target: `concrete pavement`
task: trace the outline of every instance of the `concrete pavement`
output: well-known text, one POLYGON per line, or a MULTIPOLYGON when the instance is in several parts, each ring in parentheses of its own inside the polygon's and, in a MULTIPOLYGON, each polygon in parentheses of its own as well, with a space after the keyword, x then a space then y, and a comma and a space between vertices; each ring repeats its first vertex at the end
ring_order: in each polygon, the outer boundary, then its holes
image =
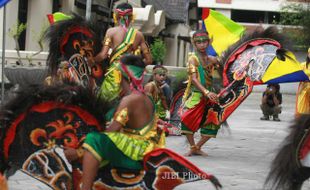
MULTIPOLYGON (((224 129, 220 130, 217 139, 212 139, 202 148, 210 155, 207 157, 197 157, 199 156, 188 157, 189 160, 205 171, 215 175, 221 182, 225 190, 262 190, 264 181, 269 171, 269 165, 275 154, 279 145, 287 134, 288 127, 293 119, 295 104, 295 95, 287 94, 283 94, 283 110, 280 116, 281 122, 267 121, 262 121, 259 119, 262 115, 259 106, 261 97, 261 93, 257 93, 253 92, 240 106, 231 116, 228 120, 230 126, 230 130, 224 129)), ((167 141, 167 146, 177 152, 181 154, 185 153, 188 147, 184 137, 169 137, 167 141)), ((210 183, 203 181, 198 181, 176 187, 177 190, 198 189, 214 189, 210 183)), ((308 179, 304 185, 303 190, 310 189, 310 183, 308 179)))

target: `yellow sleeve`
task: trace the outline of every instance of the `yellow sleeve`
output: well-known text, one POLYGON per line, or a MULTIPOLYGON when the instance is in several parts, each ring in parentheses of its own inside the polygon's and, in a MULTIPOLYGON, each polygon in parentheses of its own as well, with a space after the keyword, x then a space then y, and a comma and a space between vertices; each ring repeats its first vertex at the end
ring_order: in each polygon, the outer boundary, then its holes
POLYGON ((189 76, 190 75, 194 73, 197 73, 198 72, 198 68, 199 62, 197 58, 194 54, 190 53, 189 56, 187 66, 189 76))

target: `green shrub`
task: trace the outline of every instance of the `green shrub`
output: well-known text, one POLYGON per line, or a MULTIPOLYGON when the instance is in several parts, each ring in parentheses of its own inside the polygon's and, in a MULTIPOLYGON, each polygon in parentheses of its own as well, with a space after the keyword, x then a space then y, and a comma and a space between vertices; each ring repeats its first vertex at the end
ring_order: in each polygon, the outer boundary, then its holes
POLYGON ((294 42, 294 49, 299 50, 305 50, 309 47, 310 37, 310 6, 303 6, 303 4, 299 3, 290 3, 292 4, 287 4, 282 7, 281 6, 280 18, 280 22, 277 24, 288 25, 299 26, 299 28, 295 30, 284 30, 283 33, 286 34, 291 41, 294 42))
POLYGON ((166 54, 167 49, 164 43, 161 39, 157 39, 153 42, 155 43, 152 43, 150 47, 153 60, 154 61, 160 63, 162 63, 166 54))

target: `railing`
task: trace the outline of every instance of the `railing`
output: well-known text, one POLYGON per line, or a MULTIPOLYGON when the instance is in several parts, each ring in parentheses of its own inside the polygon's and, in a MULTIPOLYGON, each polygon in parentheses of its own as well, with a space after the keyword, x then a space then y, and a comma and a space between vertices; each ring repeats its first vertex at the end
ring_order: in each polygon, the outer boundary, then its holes
MULTIPOLYGON (((5 50, 5 55, 6 65, 4 66, 11 66, 15 64, 18 60, 18 56, 16 51, 14 50, 5 50)), ((32 61, 32 65, 42 65, 42 66, 46 65, 46 61, 48 54, 48 52, 41 52, 41 53, 33 57, 31 61, 32 61)), ((25 66, 29 65, 29 60, 26 58, 29 57, 36 52, 34 51, 20 51, 20 55, 23 62, 25 66)), ((2 55, 2 50, 0 50, 1 54, 0 55, 2 55)))
MULTIPOLYGON (((46 61, 48 54, 48 52, 42 52, 31 59, 31 63, 30 64, 29 59, 26 58, 30 56, 36 51, 20 51, 20 54, 23 65, 21 65, 18 63, 17 63, 19 59, 16 51, 14 50, 6 50, 5 53, 5 70, 9 70, 13 68, 26 68, 31 69, 32 66, 35 69, 42 68, 46 67, 46 61)), ((2 73, 5 73, 5 71, 1 72, 0 73, 0 84, 2 81, 2 73)), ((8 79, 5 75, 4 78, 5 83, 9 83, 8 79)), ((0 54, 2 57, 2 50, 0 50, 0 54)))

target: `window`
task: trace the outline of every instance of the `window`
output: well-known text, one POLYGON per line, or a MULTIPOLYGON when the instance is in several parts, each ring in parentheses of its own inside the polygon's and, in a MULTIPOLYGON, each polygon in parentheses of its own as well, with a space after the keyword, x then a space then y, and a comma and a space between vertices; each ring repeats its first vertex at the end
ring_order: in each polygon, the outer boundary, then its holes
POLYGON ((231 13, 231 19, 237 22, 256 23, 274 24, 278 22, 279 22, 280 16, 281 15, 277 12, 273 12, 257 11, 239 10, 232 10, 231 13))
POLYGON ((270 24, 274 24, 279 23, 280 19, 280 13, 276 12, 268 12, 268 23, 270 24))
POLYGON ((60 5, 60 0, 53 0, 52 9, 52 13, 54 13, 60 11, 61 3, 60 5))
MULTIPOLYGON (((27 23, 27 19, 28 5, 28 0, 19 0, 18 11, 18 21, 21 23, 27 23)), ((18 41, 20 49, 21 50, 25 50, 26 34, 26 30, 22 32, 20 36, 18 41)))
POLYGON ((263 11, 254 11, 236 10, 232 10, 231 13, 231 19, 237 22, 255 23, 262 23, 264 22, 264 18, 265 16, 263 11))

